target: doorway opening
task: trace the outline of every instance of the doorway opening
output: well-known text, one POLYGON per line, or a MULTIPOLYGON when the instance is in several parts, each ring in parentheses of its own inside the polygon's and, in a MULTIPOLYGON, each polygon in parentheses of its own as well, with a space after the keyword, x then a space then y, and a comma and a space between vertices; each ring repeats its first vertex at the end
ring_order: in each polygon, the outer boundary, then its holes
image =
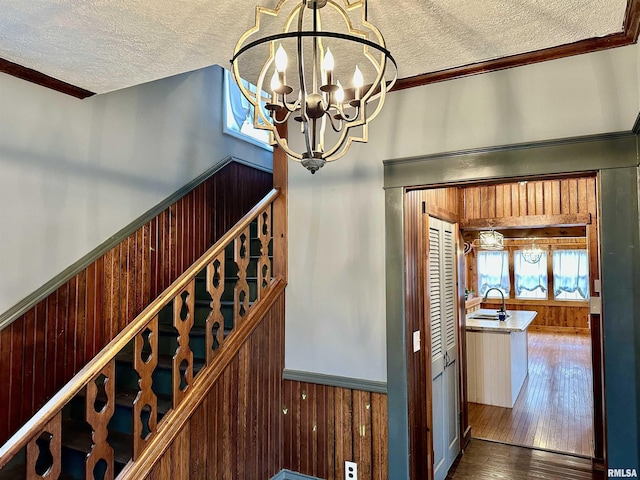
MULTIPOLYGON (((601 343, 600 316, 591 313, 590 298, 599 296, 599 264, 597 183, 595 173, 578 176, 535 178, 458 185, 406 192, 405 215, 409 220, 417 210, 436 219, 453 221, 458 229, 457 318, 460 417, 459 422, 461 447, 465 447, 472 436, 497 442, 565 453, 597 460, 603 452, 602 402, 601 369, 601 343), (476 396, 479 382, 467 356, 473 351, 469 334, 478 334, 480 330, 467 332, 467 320, 477 308, 493 312, 501 309, 501 295, 483 297, 489 287, 503 290, 507 315, 532 314, 534 318, 524 331, 525 366, 521 384, 512 386, 513 401, 509 404, 498 403, 476 396), (479 232, 494 229, 505 236, 505 245, 502 251, 504 272, 489 281, 479 262, 480 249, 473 243, 479 232), (586 284, 580 278, 580 288, 563 283, 562 272, 554 264, 569 263, 568 258, 577 255, 588 260, 586 284), (523 265, 522 253, 533 241, 543 253, 534 267, 523 265)), ((414 324, 424 329, 424 345, 431 345, 432 337, 431 309, 432 299, 427 276, 430 270, 430 244, 427 231, 408 225, 407 234, 422 235, 422 240, 409 245, 406 254, 408 261, 419 259, 426 264, 415 271, 423 280, 418 289, 423 295, 423 322, 414 324)), ((423 410, 431 428, 437 426, 435 413, 441 411, 440 398, 433 383, 434 363, 431 355, 425 353, 422 358, 427 402, 423 410)), ((440 473, 435 462, 438 456, 436 440, 430 436, 426 441, 431 478, 440 473)), ((487 343, 484 352, 472 359, 472 364, 495 352, 487 343)), ((481 369, 490 371, 492 366, 508 360, 492 358, 481 369)), ((499 388, 498 384, 480 387, 491 392, 499 388)), ((502 378, 498 382, 513 383, 513 379, 502 378)), ((411 281, 407 276, 407 285, 411 291, 411 281)))

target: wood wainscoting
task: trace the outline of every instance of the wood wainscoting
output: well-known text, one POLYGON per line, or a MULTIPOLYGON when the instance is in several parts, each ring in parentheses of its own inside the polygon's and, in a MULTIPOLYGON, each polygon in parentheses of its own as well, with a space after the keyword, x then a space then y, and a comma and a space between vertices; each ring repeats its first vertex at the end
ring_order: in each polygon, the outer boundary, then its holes
POLYGON ((345 461, 357 462, 358 478, 362 480, 384 480, 388 478, 388 431, 387 398, 386 394, 376 393, 337 387, 285 380, 283 410, 287 412, 284 416, 284 464, 283 468, 328 480, 341 480, 345 478, 345 461))
MULTIPOLYGON (((552 302, 549 304, 543 301, 528 301, 520 303, 514 303, 506 301, 507 310, 521 310, 536 311, 537 315, 529 328, 530 331, 537 331, 555 333, 573 333, 589 335, 589 308, 587 302, 574 302, 579 304, 573 305, 569 302, 564 302, 564 305, 557 305, 552 302)), ((482 308, 497 309, 501 306, 500 302, 491 301, 482 303, 482 308)))
POLYGON ((283 391, 282 373, 284 366, 284 293, 282 293, 263 319, 218 377, 208 394, 163 453, 156 461, 149 473, 141 478, 148 480, 195 480, 226 479, 261 480, 271 478, 282 469, 284 454, 282 444, 284 425, 282 405, 283 391))
POLYGON ((56 392, 186 269, 263 197, 272 187, 272 174, 232 162, 136 231, 76 275, 0 332, 0 404, 2 408, 0 420, 0 444, 2 444, 56 392))

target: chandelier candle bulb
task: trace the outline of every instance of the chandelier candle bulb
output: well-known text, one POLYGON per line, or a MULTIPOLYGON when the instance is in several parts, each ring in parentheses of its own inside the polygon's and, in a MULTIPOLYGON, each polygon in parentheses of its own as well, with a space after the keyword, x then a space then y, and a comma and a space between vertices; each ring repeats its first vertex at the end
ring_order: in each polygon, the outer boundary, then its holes
POLYGON ((279 75, 279 80, 281 85, 286 85, 286 70, 288 62, 288 58, 286 52, 280 43, 276 53, 275 58, 276 68, 279 75))
POLYGON ((340 81, 337 81, 337 84, 338 88, 335 94, 335 99, 339 109, 340 107, 341 109, 342 104, 344 101, 345 93, 340 81))
POLYGON ((334 56, 328 47, 324 56, 323 65, 323 69, 325 73, 326 85, 332 85, 333 83, 334 56))
POLYGON ((276 70, 273 75, 271 79, 270 86, 273 96, 273 103, 277 103, 277 93, 281 85, 280 79, 279 77, 280 73, 276 70))
POLYGON ((353 82, 355 90, 354 97, 355 100, 360 100, 361 90, 364 84, 364 79, 362 73, 357 65, 356 65, 353 78, 353 82))

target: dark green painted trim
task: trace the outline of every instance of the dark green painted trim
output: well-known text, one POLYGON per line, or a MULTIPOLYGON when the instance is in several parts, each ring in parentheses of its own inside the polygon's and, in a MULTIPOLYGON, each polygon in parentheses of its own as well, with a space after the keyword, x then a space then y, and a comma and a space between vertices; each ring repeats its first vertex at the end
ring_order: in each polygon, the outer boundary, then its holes
POLYGON ((565 173, 587 172, 610 168, 618 168, 638 165, 638 138, 632 133, 614 133, 605 135, 571 138, 551 141, 521 144, 462 151, 384 161, 384 188, 422 186, 466 182, 511 177, 521 177, 565 173))
POLYGON ((639 135, 640 133, 640 112, 637 116, 632 129, 632 133, 636 135, 639 135))
POLYGON ((405 289, 404 266, 404 188, 393 188, 385 190, 385 198, 386 308, 387 383, 388 395, 389 466, 388 479, 409 479, 408 396, 407 361, 405 339, 405 312, 404 293, 405 289))
POLYGON ((640 332, 636 324, 640 317, 640 235, 638 217, 638 169, 633 167, 602 170, 600 177, 601 205, 601 256, 603 330, 605 340, 604 359, 606 377, 605 386, 607 429, 608 468, 640 468, 640 391, 640 332))
POLYGON ((640 398, 640 376, 640 329, 635 326, 636 318, 640 318, 640 255, 638 196, 638 167, 637 138, 630 134, 613 134, 535 145, 516 145, 487 150, 435 155, 385 162, 386 202, 385 206, 386 232, 387 366, 389 413, 389 478, 409 478, 406 463, 409 454, 408 431, 406 346, 404 340, 404 270, 403 219, 404 187, 419 186, 431 187, 445 184, 529 176, 595 171, 601 174, 601 234, 603 311, 606 315, 604 339, 608 463, 611 468, 640 468, 640 398))
POLYGON ((283 379, 288 380, 337 387, 383 394, 387 394, 387 384, 384 382, 362 379, 325 374, 286 369, 283 372, 283 379))
POLYGON ((243 164, 261 170, 269 172, 273 171, 265 166, 229 156, 220 160, 207 170, 138 218, 57 275, 12 307, 0 315, 0 330, 4 329, 34 306, 95 261, 166 209, 231 162, 243 164))
POLYGON ((286 470, 281 470, 278 474, 274 476, 271 480, 322 480, 317 477, 314 477, 295 472, 284 469, 286 470))

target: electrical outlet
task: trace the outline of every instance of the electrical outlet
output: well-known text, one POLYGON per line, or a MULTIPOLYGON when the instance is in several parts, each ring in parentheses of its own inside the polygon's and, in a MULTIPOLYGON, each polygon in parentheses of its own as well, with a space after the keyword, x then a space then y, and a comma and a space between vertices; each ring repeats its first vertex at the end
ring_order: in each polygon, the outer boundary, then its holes
POLYGON ((348 461, 345 461, 345 480, 357 480, 357 463, 348 461))

